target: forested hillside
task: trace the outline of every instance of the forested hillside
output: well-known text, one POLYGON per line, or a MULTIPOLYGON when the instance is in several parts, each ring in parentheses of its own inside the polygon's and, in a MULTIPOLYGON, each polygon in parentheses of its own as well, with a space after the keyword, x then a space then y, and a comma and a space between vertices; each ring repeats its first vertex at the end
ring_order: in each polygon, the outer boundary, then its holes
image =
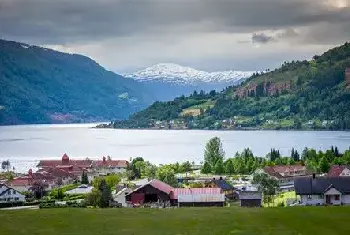
POLYGON ((140 84, 132 80, 124 78, 111 72, 107 71, 94 61, 87 57, 80 55, 63 53, 40 47, 10 41, 0 40, 0 124, 51 123, 63 123, 97 121, 114 120, 127 117, 132 113, 145 107, 152 101, 144 91, 140 84))
POLYGON ((212 92, 208 94, 201 92, 195 92, 188 97, 180 97, 170 102, 156 102, 147 109, 132 115, 128 121, 115 122, 110 125, 116 128, 165 128, 226 129, 246 128, 273 129, 350 129, 350 42, 318 56, 314 56, 311 61, 299 61, 285 62, 280 68, 260 74, 255 74, 239 87, 230 87, 220 93, 212 92))

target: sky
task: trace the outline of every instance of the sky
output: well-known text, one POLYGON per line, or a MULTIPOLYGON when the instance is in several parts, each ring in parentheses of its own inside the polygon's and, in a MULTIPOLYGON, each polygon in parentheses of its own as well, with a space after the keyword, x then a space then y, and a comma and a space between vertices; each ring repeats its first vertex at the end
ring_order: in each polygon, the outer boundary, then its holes
POLYGON ((44 46, 66 52, 83 54, 92 58, 109 70, 121 73, 129 73, 159 63, 175 63, 207 71, 232 70, 262 70, 276 68, 284 62, 299 59, 308 59, 329 49, 350 40, 350 0, 98 0, 0 0, 0 38, 44 46))

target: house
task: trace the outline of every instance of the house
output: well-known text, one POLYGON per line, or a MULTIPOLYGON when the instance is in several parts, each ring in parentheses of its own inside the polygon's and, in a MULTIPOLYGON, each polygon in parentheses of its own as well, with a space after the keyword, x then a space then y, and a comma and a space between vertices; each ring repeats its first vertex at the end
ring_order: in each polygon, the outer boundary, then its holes
POLYGON ((88 185, 83 184, 81 185, 76 188, 65 192, 65 194, 72 195, 82 194, 84 195, 88 194, 92 192, 93 188, 92 186, 88 186, 88 185))
POLYGON ((307 170, 306 166, 305 166, 297 164, 295 165, 285 165, 269 166, 265 166, 265 167, 261 169, 257 169, 254 174, 258 174, 263 173, 267 174, 271 177, 275 178, 279 183, 280 189, 283 191, 289 191, 294 190, 294 180, 297 178, 304 176, 311 175, 311 173, 307 170))
POLYGON ((231 185, 225 180, 221 177, 219 179, 215 179, 215 178, 209 182, 205 184, 205 187, 208 188, 220 188, 222 193, 224 193, 227 198, 231 199, 235 199, 235 195, 236 195, 234 191, 234 187, 231 185))
POLYGON ((128 195, 131 191, 132 193, 132 190, 128 188, 123 188, 123 189, 114 194, 113 193, 113 198, 114 202, 118 203, 119 204, 123 207, 127 207, 128 205, 126 199, 126 195, 128 195))
POLYGON ((92 176, 104 175, 116 173, 120 173, 125 172, 128 165, 128 162, 125 160, 113 160, 108 157, 103 157, 102 160, 93 160, 89 159, 77 160, 70 159, 68 155, 64 154, 60 160, 41 160, 37 166, 39 170, 58 169, 71 173, 77 177, 81 177, 81 176, 84 171, 88 172, 89 180, 92 180, 92 176))
POLYGON ((327 176, 331 177, 344 176, 350 176, 350 166, 342 165, 333 165, 330 169, 327 175, 327 176))
POLYGON ((48 189, 50 189, 63 185, 72 183, 77 177, 71 173, 68 172, 64 170, 56 168, 44 168, 46 169, 41 169, 37 172, 33 172, 32 169, 29 170, 27 175, 25 175, 18 177, 14 178, 13 180, 9 182, 9 185, 13 188, 21 192, 28 191, 34 182, 40 181, 41 182, 45 183, 48 187, 48 189))
POLYGON ((170 200, 171 198, 172 205, 176 205, 179 207, 186 207, 191 206, 189 207, 210 206, 216 206, 220 207, 224 206, 225 202, 225 194, 221 192, 221 188, 175 188, 170 194, 170 200))
POLYGON ((338 177, 317 177, 314 175, 311 177, 305 177, 296 179, 294 183, 295 187, 296 194, 300 196, 302 204, 309 205, 346 205, 350 204, 350 177, 346 177, 342 176, 338 177))
POLYGON ((258 191, 240 191, 239 194, 240 206, 243 207, 261 207, 262 205, 262 193, 258 191))
POLYGON ((4 184, 0 184, 0 203, 6 203, 21 202, 25 202, 25 196, 23 195, 18 191, 4 184))

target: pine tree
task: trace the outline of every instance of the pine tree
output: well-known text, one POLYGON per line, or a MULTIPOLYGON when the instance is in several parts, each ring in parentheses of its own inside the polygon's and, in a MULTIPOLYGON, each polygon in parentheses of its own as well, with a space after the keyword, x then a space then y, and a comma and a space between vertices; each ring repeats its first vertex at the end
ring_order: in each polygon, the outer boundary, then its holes
POLYGON ((83 171, 81 178, 81 184, 89 184, 87 173, 88 172, 83 171))

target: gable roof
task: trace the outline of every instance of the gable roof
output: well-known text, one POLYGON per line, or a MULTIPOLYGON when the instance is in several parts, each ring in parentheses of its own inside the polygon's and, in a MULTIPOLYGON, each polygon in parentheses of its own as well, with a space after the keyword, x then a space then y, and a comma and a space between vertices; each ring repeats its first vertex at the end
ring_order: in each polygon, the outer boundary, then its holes
POLYGON ((0 188, 3 186, 5 186, 7 189, 0 193, 0 197, 1 196, 5 194, 9 191, 12 190, 17 192, 15 193, 22 194, 20 192, 4 184, 0 184, 0 188))
POLYGON ((306 170, 306 167, 302 165, 298 164, 296 165, 283 165, 269 166, 265 166, 263 169, 263 171, 271 176, 273 176, 277 178, 282 178, 291 177, 289 176, 284 176, 281 174, 288 173, 292 173, 298 171, 302 171, 306 170))
POLYGON ((127 195, 133 194, 131 193, 136 192, 148 185, 152 186, 154 188, 158 189, 158 190, 163 192, 169 195, 170 195, 171 192, 174 191, 174 188, 171 186, 159 180, 155 179, 154 179, 150 181, 143 185, 142 185, 131 192, 127 195))
POLYGON ((262 193, 258 191, 243 191, 239 192, 239 199, 242 200, 256 200, 260 199, 261 201, 262 197, 262 193))
POLYGON ((314 179, 311 177, 304 177, 296 179, 295 178, 294 184, 295 190, 297 195, 304 195, 323 194, 326 190, 332 186, 336 189, 343 194, 350 194, 350 177, 317 177, 314 179))
POLYGON ((340 175, 344 170, 345 169, 349 169, 350 171, 350 166, 342 165, 333 165, 329 171, 327 175, 331 177, 340 176, 340 175))
POLYGON ((231 186, 227 181, 220 179, 222 180, 218 179, 220 180, 213 180, 212 182, 219 188, 220 188, 225 191, 228 190, 232 190, 233 188, 232 184, 231 186))

